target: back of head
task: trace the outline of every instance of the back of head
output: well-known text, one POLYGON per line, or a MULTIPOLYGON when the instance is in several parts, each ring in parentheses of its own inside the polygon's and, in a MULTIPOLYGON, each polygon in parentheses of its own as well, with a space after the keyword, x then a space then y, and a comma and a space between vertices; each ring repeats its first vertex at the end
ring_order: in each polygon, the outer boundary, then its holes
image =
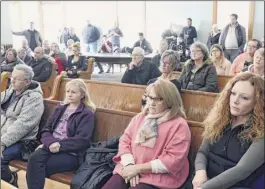
MULTIPOLYGON (((178 90, 175 85, 171 82, 167 80, 160 79, 155 82, 151 84, 148 86, 148 90, 146 90, 147 94, 147 96, 152 88, 153 88, 157 96, 158 96, 164 100, 170 112, 170 119, 172 119, 178 116, 183 118, 187 118, 186 117, 181 96, 178 90)), ((148 105, 147 104, 143 110, 143 113, 147 114, 149 109, 148 105)))
POLYGON ((249 72, 245 72, 237 75, 229 81, 219 96, 213 107, 207 117, 203 123, 205 128, 203 135, 203 137, 207 139, 212 143, 218 140, 221 135, 223 131, 227 126, 231 122, 232 116, 230 112, 230 97, 233 88, 236 83, 240 81, 249 81, 254 88, 255 93, 254 94, 255 103, 254 108, 251 114, 251 125, 250 129, 246 130, 246 132, 241 135, 241 139, 245 139, 251 141, 260 138, 264 136, 264 79, 261 77, 256 75, 249 72))

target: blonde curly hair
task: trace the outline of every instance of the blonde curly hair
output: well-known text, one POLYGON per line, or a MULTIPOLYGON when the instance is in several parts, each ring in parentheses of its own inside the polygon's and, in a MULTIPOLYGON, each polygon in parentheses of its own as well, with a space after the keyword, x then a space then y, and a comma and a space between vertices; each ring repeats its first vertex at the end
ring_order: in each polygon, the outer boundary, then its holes
POLYGON ((203 123, 205 129, 202 135, 205 139, 207 139, 212 143, 216 142, 222 135, 223 131, 231 121, 232 115, 231 117, 229 102, 231 91, 235 84, 239 81, 249 81, 252 85, 254 87, 255 103, 254 109, 253 109, 250 121, 250 128, 246 129, 239 134, 239 138, 243 140, 253 141, 260 138, 264 136, 264 79, 261 77, 248 72, 244 72, 236 76, 228 82, 223 91, 219 94, 219 98, 215 103, 212 109, 203 123))

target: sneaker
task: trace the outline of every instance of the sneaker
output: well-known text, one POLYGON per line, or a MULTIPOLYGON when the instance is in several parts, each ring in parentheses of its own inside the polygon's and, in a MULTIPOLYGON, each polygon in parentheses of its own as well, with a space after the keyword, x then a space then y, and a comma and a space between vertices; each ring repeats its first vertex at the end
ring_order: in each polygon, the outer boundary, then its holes
POLYGON ((101 71, 99 72, 97 73, 100 74, 101 74, 105 71, 101 71))
POLYGON ((14 179, 12 183, 9 183, 16 187, 18 188, 18 177, 17 172, 11 172, 12 175, 14 179))

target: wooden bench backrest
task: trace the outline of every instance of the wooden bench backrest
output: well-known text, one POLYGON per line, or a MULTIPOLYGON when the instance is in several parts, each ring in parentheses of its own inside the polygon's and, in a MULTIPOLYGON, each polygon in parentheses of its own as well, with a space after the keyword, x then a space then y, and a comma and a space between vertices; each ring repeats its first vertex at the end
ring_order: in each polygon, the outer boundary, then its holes
POLYGON ((6 72, 2 72, 1 75, 1 92, 6 90, 8 82, 8 73, 6 72))
MULTIPOLYGON (((104 141, 109 139, 115 136, 119 136, 123 134, 124 131, 129 124, 131 120, 137 113, 128 112, 122 111, 112 110, 100 108, 97 108, 96 113, 96 122, 94 134, 93 139, 93 141, 104 141)), ((189 157, 192 162, 194 162, 196 155, 197 152, 202 141, 202 139, 201 135, 203 131, 203 128, 201 123, 192 121, 187 121, 189 125, 191 132, 191 146, 190 150, 189 157)), ((57 101, 45 100, 45 110, 44 114, 42 118, 41 125, 43 126, 51 114, 53 110, 59 102, 60 101, 57 101)))
MULTIPOLYGON (((144 92, 146 86, 135 85, 119 83, 88 80, 84 80, 89 91, 92 100, 96 105, 97 107, 110 109, 119 110, 137 113, 141 111, 141 99, 144 92)), ((216 93, 209 93, 198 91, 182 90, 182 97, 184 106, 188 119, 191 120, 200 122, 203 121, 211 109, 216 99, 217 95, 216 93)), ((62 101, 64 99, 65 91, 65 84, 71 80, 58 76, 54 85, 52 96, 48 99, 53 100, 58 100, 62 101)))
MULTIPOLYGON (((219 75, 218 76, 218 88, 220 93, 226 85, 233 77, 234 76, 219 75)), ((181 74, 181 72, 174 71, 173 74, 175 77, 175 78, 179 78, 181 74)))
MULTIPOLYGON (((110 109, 127 111, 132 112, 140 112, 141 108, 141 98, 145 90, 145 86, 125 84, 114 82, 108 82, 89 80, 84 80, 90 94, 91 99, 95 103, 97 107, 110 109)), ((55 83, 54 88, 52 95, 49 99, 54 100, 58 100, 62 101, 64 99, 66 83, 70 81, 70 79, 64 78, 58 76, 55 83)))
POLYGON ((54 81, 57 76, 57 71, 56 73, 57 65, 58 64, 52 63, 52 72, 50 78, 45 82, 40 82, 43 93, 43 97, 46 98, 48 98, 51 94, 53 86, 54 81))
MULTIPOLYGON (((114 136, 118 136, 122 135, 125 129, 129 124, 132 118, 132 117, 136 115, 136 113, 122 111, 105 109, 103 108, 97 108, 95 115, 96 117, 96 123, 95 121, 96 126, 94 131, 93 140, 94 141, 104 141, 109 139, 114 136)), ((40 126, 41 129, 45 124, 47 120, 58 103, 61 103, 58 101, 44 100, 45 108, 44 114, 43 114, 40 126)))
POLYGON ((93 70, 93 64, 95 60, 94 58, 90 58, 86 61, 88 61, 88 66, 86 71, 81 71, 77 74, 79 74, 79 78, 85 79, 89 79, 87 80, 91 79, 91 77, 93 70))

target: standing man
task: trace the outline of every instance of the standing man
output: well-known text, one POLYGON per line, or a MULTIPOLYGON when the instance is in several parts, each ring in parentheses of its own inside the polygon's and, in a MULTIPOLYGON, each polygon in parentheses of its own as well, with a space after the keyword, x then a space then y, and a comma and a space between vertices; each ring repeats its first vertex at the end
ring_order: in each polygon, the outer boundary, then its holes
POLYGON ((234 14, 231 14, 230 17, 230 22, 222 31, 219 39, 219 43, 223 48, 225 57, 231 62, 233 62, 236 57, 240 54, 244 52, 244 47, 246 43, 246 31, 244 27, 238 23, 237 18, 238 20, 238 15, 234 14))
POLYGON ((69 30, 69 36, 67 41, 66 42, 66 48, 67 46, 67 42, 70 38, 71 39, 75 42, 80 42, 80 40, 78 36, 77 36, 73 27, 70 27, 69 30))
POLYGON ((12 30, 12 34, 15 35, 19 36, 23 36, 27 39, 29 46, 32 51, 37 47, 41 47, 42 45, 42 39, 39 31, 35 30, 34 26, 34 22, 30 22, 30 26, 29 29, 25 30, 21 32, 13 32, 12 30))
POLYGON ((182 32, 184 35, 184 40, 187 47, 188 47, 192 44, 194 43, 195 38, 197 38, 197 32, 195 27, 193 26, 192 25, 192 20, 191 18, 187 18, 187 26, 183 28, 183 32, 182 32))
POLYGON ((98 28, 91 24, 90 20, 87 20, 87 24, 84 28, 82 34, 84 43, 86 44, 87 52, 91 52, 96 53, 98 48, 98 40, 100 37, 100 33, 98 29, 98 28))
POLYGON ((120 37, 123 37, 123 34, 119 27, 117 22, 114 23, 114 28, 110 29, 109 31, 109 35, 111 38, 111 42, 113 49, 118 49, 116 48, 120 49, 120 37))

